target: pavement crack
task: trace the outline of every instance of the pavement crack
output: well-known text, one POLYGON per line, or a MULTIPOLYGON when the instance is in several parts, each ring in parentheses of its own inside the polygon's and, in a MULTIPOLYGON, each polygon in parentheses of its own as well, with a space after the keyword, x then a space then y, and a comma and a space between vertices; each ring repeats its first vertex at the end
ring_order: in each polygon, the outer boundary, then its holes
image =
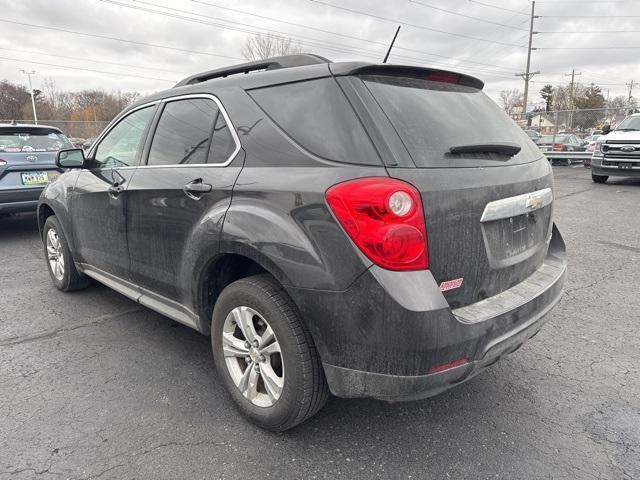
POLYGON ((0 346, 11 346, 49 339, 59 335, 114 319, 126 315, 145 310, 142 308, 136 308, 120 312, 102 315, 85 322, 46 331, 36 335, 20 336, 11 337, 0 339, 0 346))

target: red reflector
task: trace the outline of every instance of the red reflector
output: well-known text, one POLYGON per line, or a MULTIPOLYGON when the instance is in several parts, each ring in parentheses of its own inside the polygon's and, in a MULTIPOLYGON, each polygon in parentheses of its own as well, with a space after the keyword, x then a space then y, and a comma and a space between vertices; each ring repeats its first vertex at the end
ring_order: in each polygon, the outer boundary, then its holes
POLYGON ((429 371, 429 373, 436 373, 451 369, 468 363, 468 358, 462 358, 457 360, 443 364, 432 367, 429 371))
POLYGON ((444 72, 431 72, 426 76, 426 80, 437 82, 447 83, 451 83, 453 84, 458 83, 459 79, 459 75, 454 73, 444 72))
POLYGON ((7 162, 5 160, 1 159, 0 160, 0 166, 3 166, 7 164, 7 162))
POLYGON ((350 238, 363 253, 375 264, 386 269, 400 271, 428 269, 427 236, 421 198, 419 192, 411 185, 402 181, 385 177, 374 177, 352 180, 335 185, 328 189, 325 195, 326 200, 331 210, 350 238))

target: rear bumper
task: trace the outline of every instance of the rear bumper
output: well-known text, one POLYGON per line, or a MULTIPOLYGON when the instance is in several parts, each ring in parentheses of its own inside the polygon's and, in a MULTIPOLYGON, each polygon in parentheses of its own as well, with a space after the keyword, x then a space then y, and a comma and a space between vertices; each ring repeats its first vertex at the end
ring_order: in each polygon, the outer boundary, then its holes
POLYGON ((13 189, 0 189, 0 213, 9 213, 29 211, 35 211, 37 208, 38 200, 42 191, 44 190, 44 186, 40 187, 29 187, 13 189))
POLYGON ((506 292, 469 306, 451 311, 429 272, 421 272, 427 280, 421 281, 416 275, 404 286, 397 276, 393 282, 386 282, 380 273, 371 270, 362 275, 347 292, 303 292, 289 289, 308 324, 321 357, 330 390, 334 395, 342 397, 365 397, 393 401, 415 400, 435 395, 469 379, 505 355, 515 351, 528 339, 535 335, 550 317, 550 313, 561 297, 566 271, 566 257, 562 238, 555 227, 547 258, 538 272, 506 292))

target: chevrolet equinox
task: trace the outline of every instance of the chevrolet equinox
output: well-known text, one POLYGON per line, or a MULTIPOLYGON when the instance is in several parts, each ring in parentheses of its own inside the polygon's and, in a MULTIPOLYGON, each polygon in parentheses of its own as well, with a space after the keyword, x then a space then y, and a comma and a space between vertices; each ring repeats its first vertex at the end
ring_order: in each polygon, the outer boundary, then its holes
POLYGON ((67 170, 42 193, 37 214, 48 268, 55 287, 65 292, 85 287, 91 278, 211 338, 213 357, 221 378, 242 413, 262 427, 281 432, 314 415, 331 395, 399 401, 430 397, 467 380, 537 333, 561 295, 566 266, 565 245, 553 221, 553 179, 551 166, 527 135, 483 93, 481 80, 454 72, 408 66, 330 61, 316 55, 296 55, 255 62, 196 74, 131 106, 115 118, 84 156, 82 150, 61 150, 56 165, 67 170))

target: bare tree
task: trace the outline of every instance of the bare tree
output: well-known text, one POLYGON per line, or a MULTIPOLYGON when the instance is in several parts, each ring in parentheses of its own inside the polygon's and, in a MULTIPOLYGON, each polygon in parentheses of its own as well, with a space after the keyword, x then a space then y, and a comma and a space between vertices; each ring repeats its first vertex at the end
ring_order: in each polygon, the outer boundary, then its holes
POLYGON ((517 107, 522 107, 523 98, 523 94, 517 89, 511 90, 504 90, 500 92, 499 97, 500 102, 502 107, 508 115, 512 115, 516 113, 517 107))
POLYGON ((265 59, 278 56, 302 53, 302 44, 298 41, 271 33, 264 34, 258 34, 248 38, 241 50, 242 55, 249 61, 265 59))

